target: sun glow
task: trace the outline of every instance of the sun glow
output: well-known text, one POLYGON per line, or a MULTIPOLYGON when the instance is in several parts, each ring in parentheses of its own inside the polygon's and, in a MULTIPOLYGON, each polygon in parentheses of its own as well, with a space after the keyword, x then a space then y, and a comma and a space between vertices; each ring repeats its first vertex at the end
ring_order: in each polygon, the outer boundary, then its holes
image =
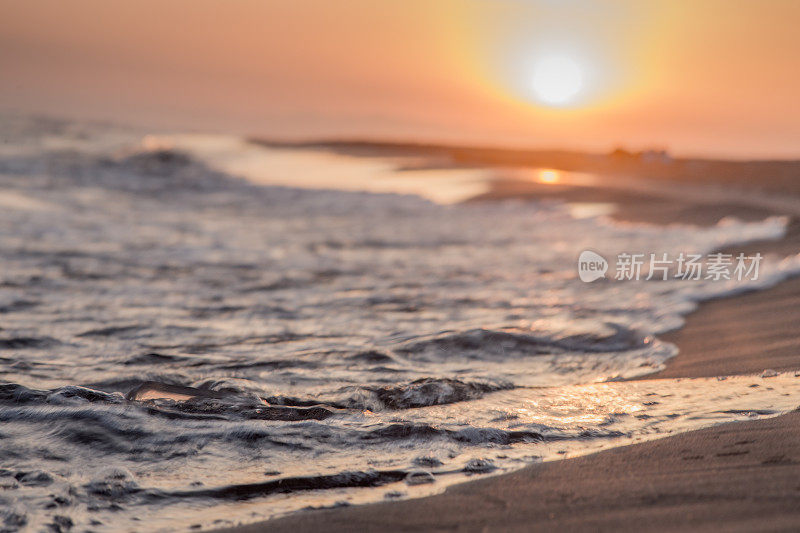
POLYGON ((554 184, 560 182, 560 175, 558 171, 550 169, 541 169, 538 174, 538 181, 542 183, 550 184, 554 184))
POLYGON ((583 86, 583 73, 578 63, 569 57, 563 56, 550 56, 541 59, 534 66, 532 85, 535 95, 542 103, 552 106, 564 106, 573 102, 583 86))

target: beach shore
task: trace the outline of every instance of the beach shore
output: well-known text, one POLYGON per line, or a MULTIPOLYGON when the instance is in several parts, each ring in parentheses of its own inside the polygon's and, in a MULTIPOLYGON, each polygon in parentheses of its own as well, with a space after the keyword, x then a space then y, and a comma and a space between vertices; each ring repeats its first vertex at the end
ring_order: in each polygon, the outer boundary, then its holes
POLYGON ((795 412, 772 419, 727 424, 640 444, 616 448, 593 455, 540 464, 513 473, 454 486, 442 494, 421 499, 306 512, 269 522, 235 528, 237 532, 362 531, 747 531, 797 530, 800 525, 800 455, 797 444, 800 434, 800 413, 795 412))
MULTIPOLYGON (((794 412, 766 420, 731 423, 643 443, 620 447, 587 456, 534 465, 519 471, 450 487, 442 494, 419 499, 303 512, 275 520, 233 528, 237 533, 293 531, 531 531, 535 530, 606 531, 695 531, 716 530, 735 531, 798 530, 800 519, 800 413, 794 412)), ((800 370, 800 279, 791 279, 767 290, 702 303, 681 329, 661 336, 679 347, 681 353, 669 361, 665 369, 644 379, 678 378, 760 374, 766 369, 782 371, 800 370)), ((660 223, 683 222, 710 224, 727 215, 753 220, 772 214, 792 215, 746 205, 698 205, 644 195, 605 189, 575 187, 543 188, 535 185, 505 182, 479 200, 552 197, 571 201, 614 202, 618 207, 616 219, 660 223)), ((786 236, 782 241, 752 243, 736 250, 788 255, 800 251, 798 220, 792 219, 786 236)))

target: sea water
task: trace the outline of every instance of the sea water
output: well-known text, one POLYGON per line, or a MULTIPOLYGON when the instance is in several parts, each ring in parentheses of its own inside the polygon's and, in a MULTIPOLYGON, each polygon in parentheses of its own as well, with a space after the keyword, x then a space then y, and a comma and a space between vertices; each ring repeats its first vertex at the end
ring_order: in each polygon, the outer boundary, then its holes
POLYGON ((0 521, 6 529, 30 527, 147 530, 221 526, 267 518, 315 506, 341 505, 430 494, 455 482, 727 421, 775 415, 795 407, 800 381, 793 375, 707 379, 620 381, 658 371, 678 350, 658 336, 679 326, 698 301, 774 284, 798 270, 798 257, 764 257, 757 281, 579 281, 576 258, 587 248, 609 257, 620 252, 703 254, 741 242, 782 237, 787 219, 775 217, 752 223, 728 219, 714 226, 622 224, 601 216, 577 216, 571 206, 555 202, 458 203, 486 187, 485 170, 401 171, 392 159, 343 157, 323 152, 257 147, 234 137, 147 136, 121 128, 4 115, 0 125, 0 521))

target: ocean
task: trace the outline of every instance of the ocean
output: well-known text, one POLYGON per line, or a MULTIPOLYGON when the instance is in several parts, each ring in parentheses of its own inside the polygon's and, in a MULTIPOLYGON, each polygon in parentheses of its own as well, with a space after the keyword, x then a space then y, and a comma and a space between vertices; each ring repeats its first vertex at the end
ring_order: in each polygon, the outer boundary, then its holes
POLYGON ((462 202, 484 190, 492 169, 407 169, 395 158, 346 156, 317 149, 266 148, 232 136, 153 135, 113 126, 4 115, 0 120, 0 523, 8 530, 53 526, 97 530, 147 530, 218 527, 263 519, 307 508, 421 496, 473 478, 733 420, 773 416, 794 408, 800 379, 792 374, 700 379, 625 380, 658 371, 678 350, 658 335, 677 328, 700 301, 771 286, 800 269, 800 257, 765 256, 757 280, 614 280, 614 272, 589 284, 578 279, 577 260, 586 249, 609 259, 622 253, 708 254, 720 248, 783 235, 788 220, 779 216, 749 223, 729 218, 709 227, 620 223, 598 212, 555 201, 462 202))

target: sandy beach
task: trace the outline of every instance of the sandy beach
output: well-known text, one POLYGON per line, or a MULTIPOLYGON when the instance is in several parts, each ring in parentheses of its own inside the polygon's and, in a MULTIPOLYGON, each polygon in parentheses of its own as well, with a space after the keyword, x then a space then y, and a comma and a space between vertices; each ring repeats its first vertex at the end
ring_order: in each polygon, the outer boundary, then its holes
MULTIPOLYGON (((730 423, 584 456, 530 466, 516 472, 452 486, 440 495, 397 502, 306 511, 275 520, 229 529, 231 533, 253 533, 263 531, 517 531, 788 531, 800 528, 800 447, 800 413, 792 413, 765 420, 730 423)), ((754 375, 753 387, 767 387, 770 383, 757 376, 766 370, 787 371, 800 370, 800 338, 797 325, 800 318, 800 279, 794 278, 769 289, 706 302, 688 316, 684 327, 662 337, 680 347, 679 355, 668 361, 665 369, 640 379, 709 377, 735 375, 754 375)), ((477 202, 511 198, 554 198, 578 202, 614 202, 618 207, 615 219, 667 224, 678 220, 702 225, 711 224, 728 215, 744 218, 757 218, 776 213, 745 205, 698 205, 603 188, 551 187, 505 180, 477 202)), ((784 240, 753 242, 736 250, 793 253, 798 252, 798 223, 793 218, 784 240)))

